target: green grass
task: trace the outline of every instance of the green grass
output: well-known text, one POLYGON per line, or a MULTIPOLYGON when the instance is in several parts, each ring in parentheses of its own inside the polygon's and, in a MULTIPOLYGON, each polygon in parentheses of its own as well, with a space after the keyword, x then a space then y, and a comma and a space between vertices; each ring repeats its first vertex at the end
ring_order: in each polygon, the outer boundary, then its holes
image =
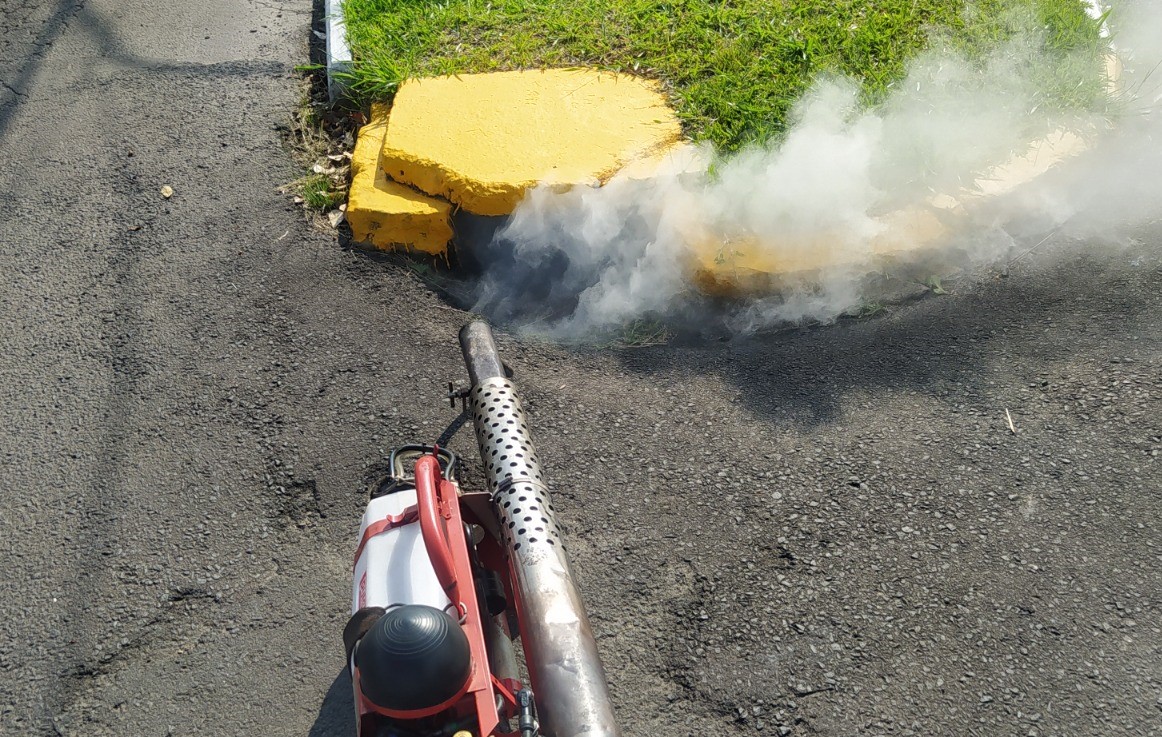
MULTIPOLYGON (((907 61, 936 38, 970 54, 979 54, 1015 33, 1014 18, 1029 18, 1041 30, 1045 51, 1062 56, 1099 49, 1098 25, 1086 16, 1081 0, 978 0, 968 8, 963 0, 345 0, 349 39, 358 62, 350 80, 359 102, 390 98, 401 81, 409 77, 500 70, 585 65, 662 79, 689 134, 729 151, 753 141, 767 141, 783 132, 792 104, 819 73, 840 73, 860 80, 871 103, 903 75, 907 61)), ((1046 77, 1054 95, 1068 102, 1095 94, 1094 53, 1064 72, 1056 67, 1046 77)))
POLYGON ((336 188, 335 184, 331 177, 325 174, 310 174, 301 180, 301 196, 309 209, 321 211, 326 211, 336 206, 344 200, 344 194, 341 189, 336 188))

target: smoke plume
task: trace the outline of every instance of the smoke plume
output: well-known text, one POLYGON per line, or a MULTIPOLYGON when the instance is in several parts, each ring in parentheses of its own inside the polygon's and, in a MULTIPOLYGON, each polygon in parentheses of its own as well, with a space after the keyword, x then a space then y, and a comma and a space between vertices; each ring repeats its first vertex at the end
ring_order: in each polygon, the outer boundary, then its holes
POLYGON ((1020 23, 1009 41, 985 59, 966 59, 938 41, 912 64, 884 101, 870 108, 861 102, 858 84, 845 78, 821 78, 797 104, 788 132, 777 143, 724 158, 707 148, 694 150, 652 178, 617 177, 600 188, 534 189, 492 240, 474 296, 476 310, 501 323, 563 339, 582 340, 643 318, 696 323, 713 313, 733 331, 744 332, 779 324, 830 320, 867 302, 884 271, 908 272, 908 258, 876 259, 883 242, 913 236, 922 221, 939 230, 940 268, 944 273, 996 263, 1042 240, 1081 239, 1102 250, 1162 217, 1162 2, 1121 0, 1112 6, 1091 0, 1095 14, 1108 9, 1107 31, 1121 67, 1115 89, 1081 110, 1054 105, 1047 88, 1062 81, 1062 69, 1088 64, 1097 78, 1092 52, 1072 58, 1047 52, 1041 28, 1020 23), (709 300, 692 284, 692 255, 709 242, 728 258, 735 246, 786 263, 813 262, 823 250, 827 266, 783 274, 776 289, 709 300), (1039 169, 1051 149, 1069 154, 1045 172, 1039 169), (1045 138, 1056 144, 1026 153, 1045 138))

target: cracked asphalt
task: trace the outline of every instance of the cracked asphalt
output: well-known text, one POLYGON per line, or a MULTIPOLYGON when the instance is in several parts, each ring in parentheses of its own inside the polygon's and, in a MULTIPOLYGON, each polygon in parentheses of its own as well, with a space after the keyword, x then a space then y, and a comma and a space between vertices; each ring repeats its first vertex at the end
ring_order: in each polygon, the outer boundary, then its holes
MULTIPOLYGON (((351 552, 366 493, 392 444, 435 438, 453 418, 443 399, 444 382, 464 376, 454 335, 468 316, 443 302, 405 267, 340 247, 334 235, 311 227, 276 187, 299 176, 279 133, 297 104, 312 15, 310 3, 230 0, 160 4, 134 0, 0 1, 0 418, 0 571, 0 733, 18 735, 353 735, 340 638, 348 601, 351 552)), ((1004 279, 986 274, 871 319, 723 342, 578 350, 500 335, 503 353, 516 370, 608 670, 626 735, 1162 735, 1162 584, 1159 529, 1162 435, 1162 227, 1154 223, 1118 254, 1025 259, 1004 279)), ((467 430, 453 444, 474 457, 467 430)))

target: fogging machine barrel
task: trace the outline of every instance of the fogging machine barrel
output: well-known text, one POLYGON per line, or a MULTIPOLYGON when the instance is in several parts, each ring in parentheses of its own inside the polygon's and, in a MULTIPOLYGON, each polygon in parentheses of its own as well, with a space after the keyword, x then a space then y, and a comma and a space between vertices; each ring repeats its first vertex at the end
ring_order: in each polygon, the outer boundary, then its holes
POLYGON ((607 683, 588 618, 571 572, 548 489, 513 382, 507 376, 488 324, 479 321, 468 324, 460 332, 460 342, 472 385, 468 401, 488 485, 510 557, 521 626, 521 636, 543 734, 547 737, 621 737, 610 704, 607 683))

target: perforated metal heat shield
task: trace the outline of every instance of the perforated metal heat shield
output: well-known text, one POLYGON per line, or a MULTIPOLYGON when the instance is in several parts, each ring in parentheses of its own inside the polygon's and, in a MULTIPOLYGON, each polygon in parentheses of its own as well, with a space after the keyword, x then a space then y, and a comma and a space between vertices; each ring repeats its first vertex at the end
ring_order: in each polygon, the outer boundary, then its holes
POLYGON ((532 557, 539 546, 548 552, 564 543, 524 413, 512 382, 505 378, 494 377, 485 380, 471 391, 470 404, 481 457, 507 544, 514 553, 523 558, 532 557))
POLYGON ((469 406, 488 485, 511 562, 524 650, 535 693, 542 733, 547 737, 621 737, 613 714, 606 681, 586 612, 573 578, 549 491, 530 433, 528 422, 512 381, 505 377, 488 325, 473 323, 461 331, 461 342, 474 384, 469 395, 469 406))

